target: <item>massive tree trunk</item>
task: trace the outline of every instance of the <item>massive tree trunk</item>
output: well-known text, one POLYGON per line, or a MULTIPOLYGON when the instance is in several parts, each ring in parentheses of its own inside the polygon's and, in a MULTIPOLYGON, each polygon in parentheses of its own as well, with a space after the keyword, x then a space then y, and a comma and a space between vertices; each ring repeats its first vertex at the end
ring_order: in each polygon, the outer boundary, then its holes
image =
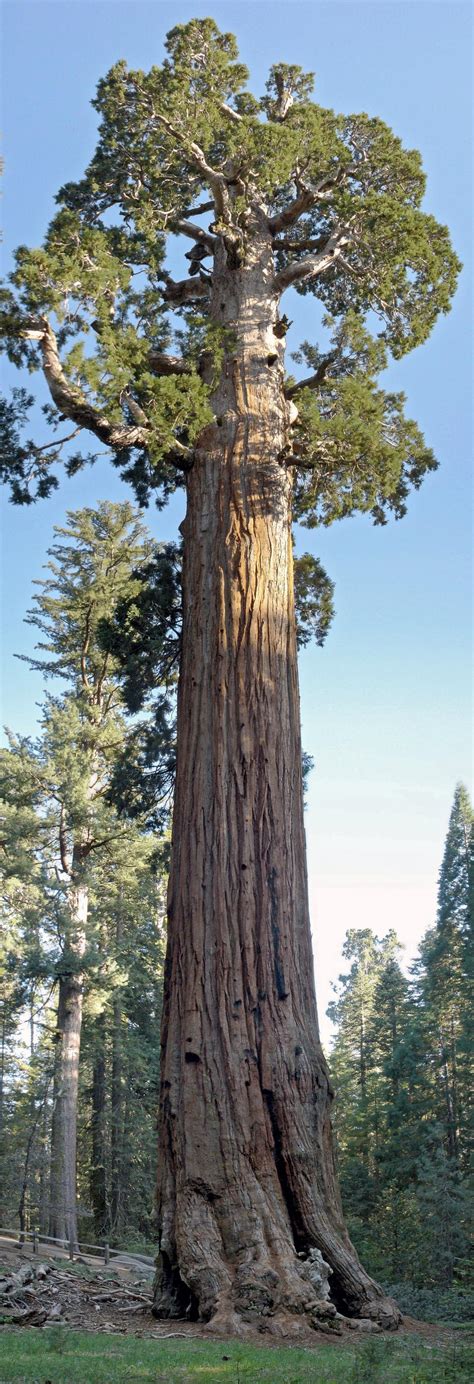
POLYGON ((228 1331, 261 1317, 272 1330, 287 1328, 291 1316, 307 1314, 316 1325, 336 1307, 321 1303, 304 1256, 316 1246, 330 1266, 333 1303, 342 1311, 396 1325, 399 1313, 364 1272, 345 1231, 332 1153, 330 1111, 332 1092, 319 1037, 313 974, 304 836, 299 704, 292 576, 291 480, 282 458, 289 422, 283 387, 283 343, 275 329, 278 312, 270 238, 265 217, 255 213, 245 265, 230 268, 220 248, 213 277, 213 320, 232 332, 213 402, 216 421, 204 432, 188 483, 188 505, 184 526, 184 626, 178 714, 178 748, 163 1022, 159 1182, 160 1263, 155 1300, 157 1316, 180 1315, 186 1310, 228 1331))
POLYGON ((49 1235, 69 1243, 77 1244, 76 1173, 77 1106, 83 998, 83 977, 79 968, 84 955, 88 905, 88 892, 85 884, 76 884, 71 889, 70 901, 71 919, 71 933, 64 962, 66 967, 68 955, 72 963, 70 972, 65 969, 59 978, 59 988, 52 1119, 49 1235))

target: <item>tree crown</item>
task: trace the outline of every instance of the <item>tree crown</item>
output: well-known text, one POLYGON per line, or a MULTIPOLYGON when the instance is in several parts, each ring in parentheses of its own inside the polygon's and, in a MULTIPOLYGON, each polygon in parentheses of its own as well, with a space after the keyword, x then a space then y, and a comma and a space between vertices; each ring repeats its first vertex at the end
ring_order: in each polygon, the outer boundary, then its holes
POLYGON ((312 101, 313 76, 285 63, 273 65, 263 97, 250 95, 234 36, 220 31, 212 19, 193 19, 168 33, 164 62, 144 74, 119 61, 99 83, 94 105, 99 115, 98 145, 82 181, 64 185, 42 249, 18 249, 10 286, 5 289, 3 319, 7 353, 15 364, 43 370, 52 400, 44 409, 54 431, 52 441, 40 446, 22 437, 32 396, 18 390, 0 413, 4 447, 3 473, 18 503, 48 492, 56 482, 54 467, 66 450, 66 469, 71 473, 106 449, 143 504, 152 491, 161 505, 192 464, 202 429, 212 417, 212 380, 202 362, 211 356, 215 376, 226 348, 213 317, 210 293, 222 247, 230 262, 244 270, 258 212, 264 216, 275 258, 272 291, 281 296, 288 287, 314 295, 328 312, 333 337, 330 351, 306 344, 302 352, 313 370, 308 380, 287 380, 286 394, 297 399, 300 414, 286 461, 297 469, 297 516, 310 523, 327 523, 358 510, 371 512, 376 522, 404 513, 407 494, 436 463, 414 422, 405 418, 403 395, 384 392, 375 381, 390 352, 398 357, 427 338, 439 314, 448 311, 460 266, 445 228, 422 209, 425 180, 418 151, 407 150, 383 121, 365 114, 341 115, 312 101), (190 243, 187 278, 173 281, 165 262, 169 242, 190 243), (98 440, 99 449, 87 454, 70 450, 75 436, 86 433, 98 440), (75 425, 62 437, 64 417, 75 425))

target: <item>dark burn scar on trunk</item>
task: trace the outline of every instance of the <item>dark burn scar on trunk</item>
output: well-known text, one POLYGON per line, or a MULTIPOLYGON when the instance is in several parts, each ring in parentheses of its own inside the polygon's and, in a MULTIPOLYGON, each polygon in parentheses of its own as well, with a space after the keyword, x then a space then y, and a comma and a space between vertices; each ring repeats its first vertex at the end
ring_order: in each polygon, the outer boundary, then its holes
POLYGON ((283 1000, 287 998, 289 993, 285 981, 283 963, 281 954, 280 929, 278 921, 277 869, 273 866, 268 875, 268 881, 270 897, 271 921, 271 928, 274 958, 274 972, 278 998, 283 1000))

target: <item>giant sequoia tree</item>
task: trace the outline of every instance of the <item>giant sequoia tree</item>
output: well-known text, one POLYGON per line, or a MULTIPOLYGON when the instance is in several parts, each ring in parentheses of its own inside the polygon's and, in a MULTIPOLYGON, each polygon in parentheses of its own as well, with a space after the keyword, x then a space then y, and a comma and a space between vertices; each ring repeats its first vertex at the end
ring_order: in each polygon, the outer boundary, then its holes
MULTIPOLYGON (((55 432, 47 444, 22 440, 30 396, 19 390, 2 412, 14 500, 47 493, 55 481, 52 467, 75 436, 92 434, 93 453, 65 452, 69 473, 105 450, 143 503, 152 491, 161 505, 176 484, 186 485, 187 509, 183 529, 183 622, 178 717, 178 750, 163 1028, 159 1174, 160 1272, 155 1308, 160 1316, 192 1311, 227 1326, 251 1315, 314 1314, 317 1295, 304 1255, 317 1246, 331 1266, 333 1299, 344 1311, 396 1324, 397 1311, 362 1269, 344 1229, 331 1149, 331 1087, 318 1036, 307 900, 291 532, 292 513, 311 526, 364 510, 382 523, 388 513, 403 515, 408 492, 436 464, 415 424, 404 416, 403 396, 382 391, 376 380, 390 350, 397 357, 426 339, 439 313, 448 310, 458 267, 446 229, 421 210, 425 182, 418 153, 405 150, 383 121, 363 115, 341 116, 312 103, 312 76, 283 63, 272 68, 263 98, 250 96, 234 38, 208 19, 177 26, 167 37, 165 63, 146 74, 118 62, 98 88, 99 144, 82 181, 65 185, 42 249, 19 249, 12 284, 5 293, 5 328, 10 359, 42 371, 52 398, 45 410, 55 432), (314 295, 327 313, 319 345, 302 345, 309 374, 298 383, 284 372, 286 319, 281 296, 291 288, 314 295), (172 278, 165 260, 168 242, 186 248, 184 278, 172 278)), ((304 602, 310 605, 311 563, 305 563, 302 586, 304 602)))

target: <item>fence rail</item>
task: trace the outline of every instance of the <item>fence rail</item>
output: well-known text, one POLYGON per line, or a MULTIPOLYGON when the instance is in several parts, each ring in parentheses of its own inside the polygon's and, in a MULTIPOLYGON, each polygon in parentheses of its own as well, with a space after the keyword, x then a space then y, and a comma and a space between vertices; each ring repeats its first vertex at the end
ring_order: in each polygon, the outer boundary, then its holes
POLYGON ((84 1251, 92 1254, 92 1257, 100 1257, 105 1264, 109 1263, 111 1256, 129 1252, 118 1248, 111 1248, 107 1241, 100 1245, 93 1245, 75 1240, 68 1241, 63 1238, 54 1237, 41 1233, 38 1229, 26 1230, 15 1228, 0 1227, 0 1236, 12 1238, 18 1245, 22 1245, 29 1241, 32 1241, 33 1253, 37 1253, 40 1244, 58 1245, 62 1248, 68 1250, 70 1260, 84 1251))

